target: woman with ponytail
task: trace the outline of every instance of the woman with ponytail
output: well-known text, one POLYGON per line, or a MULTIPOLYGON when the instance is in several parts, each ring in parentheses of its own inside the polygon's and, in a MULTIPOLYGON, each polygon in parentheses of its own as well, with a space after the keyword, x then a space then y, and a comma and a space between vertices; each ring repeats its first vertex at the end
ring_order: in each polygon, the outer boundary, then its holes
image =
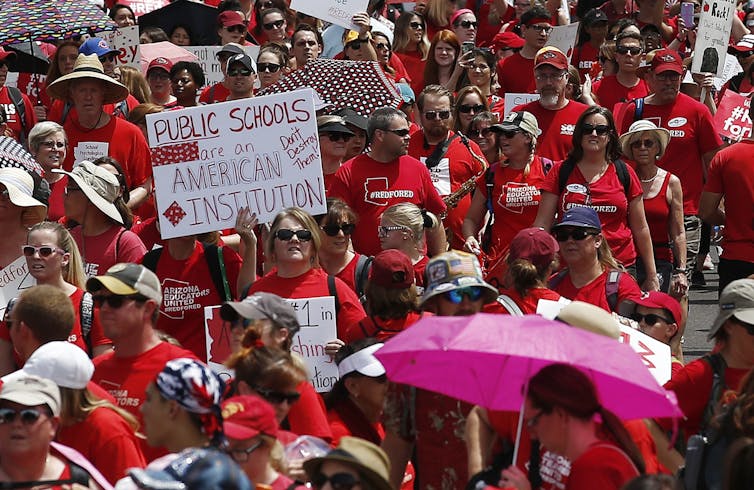
MULTIPOLYGON (((623 425, 614 413, 602 407, 594 385, 586 374, 574 367, 563 364, 553 364, 543 368, 529 380, 525 411, 529 433, 550 451, 568 459, 572 467, 564 490, 580 490, 597 487, 601 490, 619 490, 629 481, 644 473, 644 462, 638 449, 623 425)), ((525 473, 513 465, 501 473, 501 486, 523 490, 529 490, 531 486, 525 473)))

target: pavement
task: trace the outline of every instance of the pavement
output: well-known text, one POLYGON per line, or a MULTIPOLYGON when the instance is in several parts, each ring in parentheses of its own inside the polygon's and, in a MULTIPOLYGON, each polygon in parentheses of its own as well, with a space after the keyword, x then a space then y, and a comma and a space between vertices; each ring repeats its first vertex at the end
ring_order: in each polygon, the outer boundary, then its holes
POLYGON ((689 313, 684 338, 683 349, 685 362, 687 363, 709 352, 712 347, 712 342, 707 341, 706 337, 717 314, 718 296, 717 290, 718 286, 718 278, 716 270, 704 272, 706 286, 698 288, 691 289, 689 296, 689 313))

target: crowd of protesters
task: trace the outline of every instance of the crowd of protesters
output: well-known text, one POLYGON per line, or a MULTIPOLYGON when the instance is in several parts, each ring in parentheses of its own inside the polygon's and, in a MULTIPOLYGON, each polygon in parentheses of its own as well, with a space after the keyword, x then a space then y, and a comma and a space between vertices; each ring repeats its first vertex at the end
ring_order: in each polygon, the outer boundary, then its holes
MULTIPOLYGON (((0 228, 9 235, 0 242, 0 267, 13 273, 23 268, 34 282, 6 305, 0 339, 0 488, 190 488, 445 490, 472 488, 597 490, 688 488, 691 470, 699 470, 706 488, 745 489, 754 482, 754 428, 750 411, 754 383, 754 138, 724 139, 712 116, 726 93, 754 94, 754 6, 739 2, 733 16, 728 50, 742 70, 718 84, 713 74, 689 72, 700 40, 678 1, 424 0, 408 3, 369 0, 367 10, 353 15, 350 30, 291 9, 289 0, 205 0, 217 15, 211 31, 223 80, 211 84, 199 63, 155 57, 141 71, 115 63, 118 52, 97 36, 38 43, 51 61, 46 78, 20 73, 15 87, 6 83, 17 52, 0 46, 0 228), (302 208, 281 209, 270 223, 260 223, 251 208, 238 209, 234 229, 167 239, 161 238, 145 118, 147 114, 250 98, 319 57, 371 63, 396 85, 399 104, 369 112, 317 103, 316 123, 328 211, 315 217, 302 208), (617 340, 620 321, 671 347, 673 373, 664 388, 674 391, 684 418, 623 420, 605 408, 593 380, 574 365, 555 363, 531 374, 521 412, 504 412, 395 382, 374 353, 413 324, 451 316, 542 314, 544 303, 561 305, 558 321, 617 340), (317 393, 294 342, 302 327, 289 300, 334 296, 336 335, 321 347, 337 368, 339 379, 328 393, 317 393), (719 245, 719 313, 709 329, 710 354, 686 363, 681 350, 690 288, 703 285, 711 245, 719 245), (210 367, 204 307, 217 306, 232 350, 222 377, 210 367), (576 45, 567 54, 547 42, 554 28, 580 21, 576 45), (701 434, 718 449, 701 462, 692 458, 701 434), (508 93, 529 102, 506 107, 508 93), (318 447, 311 458, 301 444, 318 447)), ((129 2, 106 1, 102 8, 120 28, 139 24, 141 44, 164 41, 187 47, 201 37, 187 24, 173 22, 169 30, 142 24, 129 2)), ((698 22, 702 1, 691 3, 698 22)))

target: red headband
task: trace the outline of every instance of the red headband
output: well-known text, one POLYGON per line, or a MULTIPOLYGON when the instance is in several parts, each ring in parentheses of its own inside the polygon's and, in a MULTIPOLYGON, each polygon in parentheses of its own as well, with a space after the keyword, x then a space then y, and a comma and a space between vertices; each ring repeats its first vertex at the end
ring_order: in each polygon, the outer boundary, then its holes
POLYGON ((540 23, 546 23, 551 24, 552 20, 551 18, 545 17, 536 17, 531 19, 530 19, 523 25, 529 26, 533 24, 540 23))

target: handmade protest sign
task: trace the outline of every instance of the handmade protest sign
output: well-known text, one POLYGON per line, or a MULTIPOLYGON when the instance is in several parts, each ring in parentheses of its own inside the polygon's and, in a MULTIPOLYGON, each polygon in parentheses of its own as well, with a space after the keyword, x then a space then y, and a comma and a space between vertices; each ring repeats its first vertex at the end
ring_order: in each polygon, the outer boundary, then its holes
POLYGON ((289 92, 147 115, 148 140, 151 148, 157 210, 162 238, 166 239, 234 227, 238 209, 248 206, 261 223, 271 221, 278 212, 292 206, 299 207, 314 215, 326 212, 326 200, 312 90, 307 88, 289 92))
POLYGON ((579 22, 575 22, 570 24, 561 26, 554 26, 548 38, 546 46, 552 46, 556 47, 562 51, 570 62, 574 49, 578 32, 579 22))
POLYGON ((691 69, 692 73, 713 73, 722 77, 733 18, 735 14, 736 0, 704 0, 701 10, 691 69))
POLYGON ((119 50, 119 54, 116 57, 116 65, 120 66, 125 65, 140 69, 140 63, 141 57, 139 47, 139 35, 138 26, 128 26, 126 27, 121 27, 113 31, 103 32, 102 35, 107 42, 111 49, 119 50))
POLYGON ((131 8, 137 18, 142 15, 163 7, 169 4, 171 0, 129 0, 127 3, 131 8))
POLYGON ((714 123, 717 130, 721 137, 729 139, 733 141, 739 141, 744 138, 752 138, 752 122, 749 115, 751 100, 749 97, 742 95, 731 90, 726 90, 718 106, 716 114, 714 116, 714 123))
POLYGON ((526 104, 533 101, 539 100, 541 94, 527 93, 506 93, 504 97, 504 119, 516 106, 526 104))
POLYGON ((295 11, 305 13, 330 23, 341 26, 347 29, 353 29, 357 31, 358 27, 352 24, 351 20, 354 14, 367 11, 368 0, 292 0, 290 8, 295 11))
MULTIPOLYGON (((338 370, 336 364, 324 350, 327 343, 337 338, 335 305, 333 296, 285 300, 295 309, 301 329, 293 336, 291 351, 301 356, 307 367, 307 374, 310 382, 317 392, 329 392, 338 378, 338 370)), ((208 364, 214 371, 222 376, 232 376, 232 371, 223 365, 231 354, 234 340, 229 323, 223 321, 220 316, 220 306, 205 307, 205 330, 208 364)))
POLYGON ((6 307, 9 300, 18 296, 24 289, 28 289, 36 284, 36 280, 29 274, 27 262, 24 256, 21 256, 0 271, 0 318, 2 318, 6 307))
MULTIPOLYGON (((222 81, 224 77, 217 55, 222 46, 183 46, 184 49, 194 54, 197 58, 197 63, 201 66, 205 76, 205 86, 209 86, 222 81)), ((243 46, 244 51, 249 55, 251 59, 256 60, 258 56, 260 47, 256 45, 243 46)))

